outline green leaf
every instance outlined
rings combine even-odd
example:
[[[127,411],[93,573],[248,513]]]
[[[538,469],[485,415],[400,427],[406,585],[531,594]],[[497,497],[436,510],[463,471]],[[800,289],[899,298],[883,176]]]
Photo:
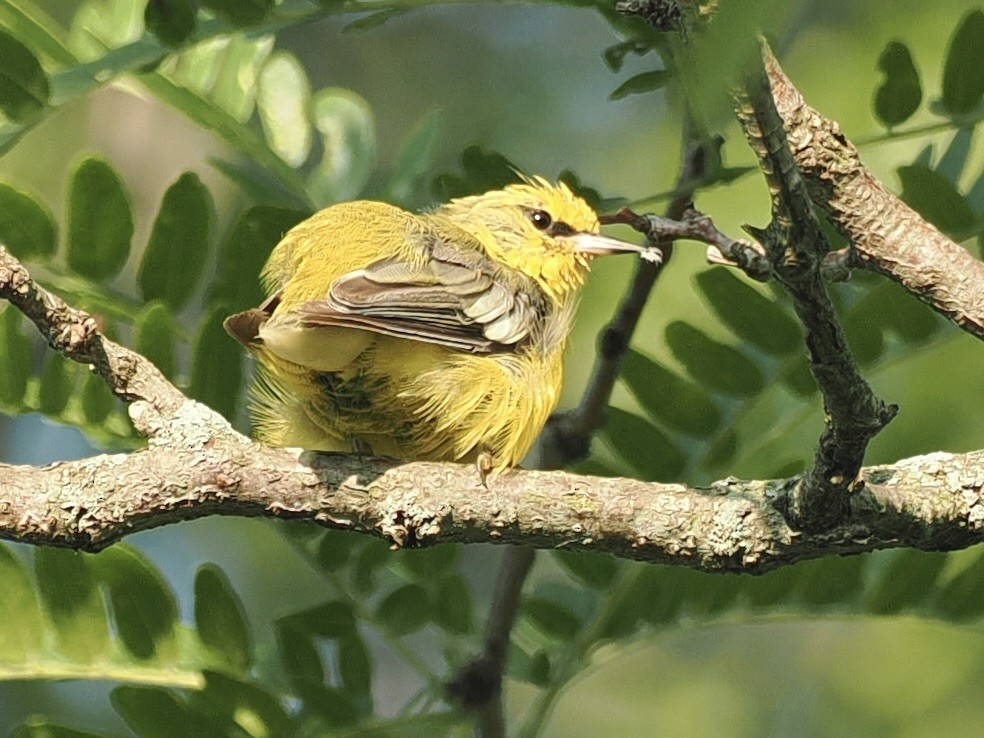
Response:
[[[612,406],[607,409],[608,419],[603,432],[603,436],[614,453],[648,479],[668,481],[675,479],[685,468],[686,458],[682,451],[656,427],[641,417]]]
[[[106,738],[105,734],[100,734],[83,731],[50,722],[37,716],[32,716],[24,723],[14,729],[11,734],[11,738]]]
[[[368,180],[374,166],[376,154],[375,122],[368,103],[352,91],[339,88],[325,88],[315,94],[312,101],[311,114],[314,125],[322,137],[324,153],[322,160],[308,178],[308,186],[316,203],[325,204],[351,199],[360,193]]]
[[[805,356],[800,356],[785,367],[780,375],[780,380],[793,392],[802,397],[810,397],[819,390],[810,368],[809,364]]]
[[[317,559],[320,566],[327,571],[334,572],[343,569],[349,561],[353,552],[364,539],[362,535],[347,531],[328,529],[322,536],[318,546]]]
[[[556,640],[569,641],[575,638],[581,627],[581,623],[578,617],[565,607],[551,600],[537,597],[525,597],[521,607],[522,615],[527,619],[541,632],[545,635]]]
[[[264,300],[265,296],[260,285],[259,274],[274,247],[292,227],[308,217],[310,213],[278,207],[257,206],[244,211],[220,249],[216,277],[209,295],[210,302],[222,301],[230,307],[230,312],[254,307]]]
[[[105,586],[117,633],[124,647],[136,658],[149,659],[172,644],[177,617],[177,604],[174,594],[160,572],[141,554],[132,548],[119,544],[100,553],[92,559],[92,564],[100,582]]]
[[[916,607],[927,598],[945,565],[947,560],[945,554],[929,553],[909,549],[896,552],[887,567],[880,573],[879,577],[867,599],[868,610],[876,614],[890,614]]]
[[[695,280],[706,301],[720,321],[736,335],[768,353],[777,356],[786,356],[802,346],[802,332],[795,320],[776,303],[734,275],[732,271],[722,268],[713,268],[696,274]]]
[[[208,191],[194,173],[185,172],[166,191],[154,222],[151,234],[139,266],[137,278],[144,301],[161,300],[177,311],[187,303],[203,273],[210,242],[209,228],[213,206]]]
[[[761,371],[755,363],[733,347],[717,342],[698,329],[682,321],[674,321],[667,326],[665,332],[666,341],[672,353],[686,368],[689,374],[703,385],[727,395],[749,397],[759,393],[766,385]]]
[[[174,738],[176,726],[180,726],[180,735],[208,737],[218,735],[216,728],[199,715],[188,710],[186,705],[171,691],[155,687],[135,686],[124,685],[114,688],[110,694],[110,701],[113,707],[126,723],[129,728],[140,738]]]
[[[292,624],[288,618],[277,623],[275,634],[281,663],[295,688],[302,690],[322,685],[325,679],[325,675],[321,657],[310,636]]]
[[[922,99],[922,91],[920,79],[907,46],[899,41],[890,41],[880,55],[878,63],[879,70],[884,74],[884,79],[880,87],[876,90],[874,100],[874,109],[876,116],[886,127],[891,128],[909,119],[918,109]]]
[[[32,51],[4,30],[0,28],[0,111],[9,118],[16,121],[22,120],[42,110],[48,103],[50,92],[47,76]]]
[[[924,217],[946,233],[955,234],[970,228],[976,220],[970,205],[947,178],[938,172],[921,165],[908,165],[896,169],[902,185],[901,198]]]
[[[155,301],[144,306],[137,315],[134,321],[134,336],[135,350],[148,359],[169,379],[173,380],[176,374],[175,345],[176,328],[170,311],[163,301]]]
[[[0,622],[4,623],[0,631],[0,661],[7,663],[20,663],[40,649],[43,640],[42,617],[34,587],[26,568],[19,558],[5,545],[0,542]]]
[[[222,46],[213,63],[205,65],[205,70],[213,73],[209,77],[210,85],[208,96],[211,101],[228,112],[237,120],[244,123],[250,119],[255,108],[255,101],[257,92],[256,81],[262,66],[271,53],[275,43],[275,38],[272,34],[260,36],[254,39],[239,35],[223,38]]]
[[[196,93],[171,81],[161,74],[141,74],[137,79],[162,102],[175,108],[201,127],[212,131],[270,174],[297,200],[305,203],[311,201],[297,172],[290,167],[270,149],[262,135],[251,127],[241,122],[216,104]]]
[[[401,636],[417,631],[426,624],[430,615],[430,600],[427,592],[422,586],[415,584],[406,584],[390,592],[380,603],[376,611],[376,617],[382,626],[394,635]]]
[[[337,640],[338,671],[341,682],[346,692],[371,699],[372,675],[372,666],[370,654],[357,630],[353,631]]]
[[[707,448],[701,460],[701,465],[708,470],[719,470],[733,460],[739,447],[739,438],[732,428],[727,428],[713,440]]]
[[[464,578],[456,573],[446,573],[437,580],[434,592],[434,599],[432,608],[434,622],[447,632],[458,634],[466,634],[472,631],[473,606],[470,588]]]
[[[222,321],[230,314],[224,304],[220,303],[211,308],[202,318],[192,351],[192,368],[189,389],[190,396],[230,419],[234,417],[242,378],[242,358],[239,345],[230,340],[222,325]]]
[[[537,686],[546,686],[549,682],[551,664],[549,654],[543,649],[538,650],[532,654],[527,654],[515,641],[511,641],[506,673],[511,678],[530,683]]]
[[[82,412],[88,424],[97,426],[103,423],[112,411],[116,404],[116,399],[103,379],[91,371],[86,371],[82,383],[82,389],[80,397],[80,404]]]
[[[833,557],[803,562],[796,564],[797,573],[796,584],[794,590],[805,604],[815,607],[827,605],[848,605],[860,593],[867,559],[860,556]]]
[[[30,375],[31,357],[31,343],[21,330],[21,312],[9,305],[0,305],[0,367],[4,367],[0,374],[0,404],[19,409],[26,390]]]
[[[146,29],[153,34],[166,46],[175,47],[179,46],[189,39],[195,30],[196,25],[197,3],[192,0],[148,0],[145,11],[144,18]]]
[[[260,24],[274,8],[274,0],[201,0],[202,6],[213,11],[217,16],[235,26],[250,26]]]
[[[38,402],[38,409],[47,416],[57,416],[63,411],[74,389],[75,378],[74,368],[59,354],[52,352],[46,358],[41,374]]]
[[[984,11],[976,9],[965,15],[950,41],[943,73],[942,88],[942,103],[950,113],[960,116],[971,112],[979,103],[984,93]]]
[[[0,243],[4,244],[12,254],[22,260],[49,257],[56,251],[56,228],[51,213],[39,201],[7,184],[0,183]]]
[[[393,171],[383,189],[382,200],[409,205],[421,203],[425,192],[423,185],[423,177],[433,162],[443,124],[443,115],[441,111],[434,110],[424,116],[407,138],[398,157]]]
[[[94,280],[104,280],[114,275],[122,268],[128,256],[134,227],[128,197],[123,184],[111,166],[102,159],[90,157],[83,160],[76,169],[70,182],[69,214],[68,264],[75,272]]]
[[[607,67],[613,72],[620,72],[623,66],[625,58],[631,53],[641,56],[654,49],[653,42],[647,39],[629,39],[606,48],[603,52],[602,56]]]
[[[978,556],[975,560],[943,585],[935,603],[938,611],[944,614],[947,619],[956,621],[982,617],[984,611],[984,554]]]
[[[458,544],[442,544],[413,549],[401,549],[393,553],[393,560],[412,576],[425,582],[454,567],[458,560],[461,549]]]
[[[353,584],[360,593],[367,594],[372,591],[375,584],[375,574],[384,563],[390,560],[391,552],[388,547],[383,541],[376,539],[370,539],[359,554],[354,564],[352,575]]]
[[[661,364],[630,348],[624,359],[621,376],[636,399],[647,413],[675,430],[697,437],[706,437],[715,431],[721,423],[721,415],[716,405],[702,388],[675,374]]]
[[[106,652],[109,645],[109,626],[101,595],[91,568],[91,555],[66,549],[50,547],[39,547],[35,553],[35,570],[40,598],[49,619],[53,625],[59,650],[78,664],[93,661]]]
[[[343,32],[349,32],[366,31],[380,27],[386,22],[392,18],[407,12],[407,10],[402,8],[391,8],[385,10],[365,15],[348,24],[343,28]]]
[[[287,618],[292,624],[308,633],[327,638],[335,638],[344,636],[354,631],[356,627],[356,619],[351,605],[343,600],[333,600],[291,615]]]
[[[202,643],[222,657],[224,663],[236,673],[246,673],[252,661],[252,649],[251,634],[243,607],[225,573],[214,564],[205,564],[197,570],[194,582],[194,609],[195,625]]]
[[[257,100],[257,106],[261,122],[271,149],[290,166],[299,167],[305,162],[310,152],[312,143],[312,129],[307,117],[307,110],[310,104],[311,93],[307,75],[302,65],[292,53],[278,50],[267,60],[260,73]]]
[[[434,199],[440,201],[494,190],[519,181],[518,172],[519,168],[498,151],[487,151],[476,145],[468,146],[462,153],[461,160],[464,176],[445,174],[435,177],[431,185],[431,192]]]
[[[554,558],[571,576],[589,586],[598,589],[604,589],[608,587],[619,570],[619,562],[608,554],[585,552],[569,549],[558,549],[553,552]]]
[[[630,95],[654,91],[663,87],[668,83],[672,76],[668,70],[655,70],[636,75],[625,81],[609,95],[609,100],[620,100]]]
[[[209,718],[222,729],[221,735],[280,738],[287,738],[295,733],[293,726],[278,698],[259,686],[233,678],[215,671],[204,671],[205,689],[189,693],[189,706],[193,711]]]

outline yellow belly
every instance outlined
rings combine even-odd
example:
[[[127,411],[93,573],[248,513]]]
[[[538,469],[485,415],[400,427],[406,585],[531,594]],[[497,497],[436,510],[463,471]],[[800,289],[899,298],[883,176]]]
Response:
[[[561,351],[542,358],[523,353],[471,356],[439,346],[378,335],[364,353],[341,372],[317,373],[263,351],[257,355],[271,377],[254,395],[254,423],[258,438],[273,445],[302,447],[307,449],[347,452],[362,449],[376,454],[411,460],[472,460],[481,452],[490,453],[496,469],[518,465],[555,407],[561,382]]]

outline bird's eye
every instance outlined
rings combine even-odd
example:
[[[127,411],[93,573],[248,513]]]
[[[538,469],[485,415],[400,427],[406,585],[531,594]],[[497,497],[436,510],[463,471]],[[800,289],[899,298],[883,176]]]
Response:
[[[543,210],[533,210],[529,216],[531,221],[536,228],[540,230],[546,230],[552,225],[553,221],[549,213]]]

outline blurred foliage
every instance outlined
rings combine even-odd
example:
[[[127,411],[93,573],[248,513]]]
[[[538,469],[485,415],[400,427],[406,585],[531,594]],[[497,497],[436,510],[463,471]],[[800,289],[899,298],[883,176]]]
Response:
[[[535,150],[520,144],[518,135],[505,154],[494,141],[460,146],[456,164],[447,155],[452,132],[492,109],[504,128],[530,118],[580,173],[595,155],[620,182],[631,174],[611,165],[656,168],[640,139],[599,135],[595,151],[565,149],[570,125],[552,112],[570,103],[557,79],[540,80],[533,65],[522,71],[530,92],[509,104],[520,85],[496,80],[490,92],[469,90],[474,105],[424,109],[397,131],[379,121],[401,101],[375,97],[370,87],[345,83],[346,70],[327,75],[311,59],[325,55],[324,28],[349,31],[336,45],[363,43],[380,33],[398,38],[416,12],[436,26],[424,2],[82,0],[73,4],[8,0],[0,5],[0,156],[55,138],[59,122],[111,86],[158,101],[219,142],[201,169],[183,168],[150,196],[118,162],[90,149],[79,150],[56,187],[0,181],[0,240],[68,301],[98,316],[104,330],[148,356],[185,391],[235,420],[244,416],[242,386],[248,369],[239,347],[221,331],[222,316],[262,300],[257,275],[269,251],[284,232],[319,207],[354,197],[380,198],[413,209],[513,182],[518,171],[537,172]],[[392,553],[381,540],[303,526],[276,526],[287,550],[263,579],[211,562],[183,581],[131,546],[117,546],[97,556],[40,548],[32,553],[0,545],[0,679],[37,688],[32,717],[20,716],[14,735],[443,736],[469,733],[469,719],[446,701],[442,683],[481,648],[481,626],[495,557],[450,545]],[[934,706],[947,709],[953,731],[980,722],[976,708],[957,709],[941,687],[972,695],[983,679],[984,557],[978,549],[947,555],[906,551],[808,561],[756,578],[630,563],[571,549],[541,557],[525,594],[511,644],[506,697],[510,724],[521,735],[630,734],[652,724],[653,708],[668,733],[779,735],[803,728],[786,705],[755,707],[778,681],[750,654],[731,654],[729,640],[751,619],[786,635],[799,671],[784,660],[773,661],[791,705],[811,705],[811,732],[930,734]],[[785,298],[720,267],[695,266],[693,280],[660,281],[660,321],[641,333],[628,357],[607,426],[583,470],[699,484],[725,473],[765,476],[801,471],[813,452],[821,404],[805,360],[797,322]],[[984,231],[984,175],[973,139],[984,113],[984,11],[961,9],[948,18],[949,42],[930,57],[909,38],[852,51],[865,58],[863,94],[845,112],[854,116],[862,99],[883,129],[869,141],[889,144],[936,134],[914,157],[909,150],[876,166],[895,170],[902,198],[949,235],[966,242]],[[572,19],[585,8],[595,12],[611,36],[594,56],[619,78],[605,81],[612,106],[637,106],[648,117],[668,100],[673,120],[686,105],[706,133],[723,133],[731,157],[727,88],[745,68],[759,28],[796,51],[795,38],[823,32],[831,45],[846,44],[851,27],[770,1],[720,4],[724,21],[696,30],[686,48],[599,0],[563,0],[552,10]],[[878,386],[901,388],[903,415],[872,447],[885,461],[913,451],[935,451],[942,425],[968,448],[983,443],[977,420],[982,386],[951,380],[965,407],[939,414],[936,386],[966,366],[967,345],[952,327],[889,282],[864,273],[832,290],[852,346]],[[48,353],[14,309],[0,307],[0,407],[6,414],[34,412],[79,428],[106,449],[139,447],[122,407],[87,370]],[[98,707],[72,721],[60,698],[36,701],[57,680],[109,681],[114,686]],[[878,638],[894,631],[868,625],[876,616],[903,633],[891,650],[939,661],[934,681],[917,668],[909,684],[875,659]],[[751,180],[746,154],[737,166],[713,161],[698,193],[713,205],[719,195],[724,214]],[[314,601],[263,600],[265,626],[253,621],[243,593],[289,574],[313,580]],[[569,169],[558,176],[601,211],[622,205]],[[436,70],[484,56],[473,38],[426,61]],[[402,705],[385,685],[395,661],[414,685]],[[823,660],[832,635],[822,628],[850,617],[853,628]],[[622,672],[668,676],[646,693]],[[584,322],[605,320],[589,289]],[[866,12],[831,3],[828,18]],[[672,189],[635,199],[649,205],[668,198]],[[399,71],[391,65],[376,78],[383,89]],[[617,292],[601,264],[594,282]],[[674,269],[694,263],[679,247]],[[574,69],[590,49],[562,62]],[[903,425],[908,407],[920,422]]]

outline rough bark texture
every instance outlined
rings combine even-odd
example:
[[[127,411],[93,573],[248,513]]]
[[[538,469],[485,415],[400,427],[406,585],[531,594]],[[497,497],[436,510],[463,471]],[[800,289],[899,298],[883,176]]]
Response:
[[[813,202],[826,213],[841,233],[852,242],[855,263],[888,276],[965,330],[984,339],[984,264],[958,244],[949,239],[891,192],[865,168],[855,147],[842,133],[837,122],[826,118],[808,105],[771,54],[766,52],[765,65],[770,85],[797,167],[805,179]]]
[[[862,470],[863,489],[852,496],[850,515],[837,527],[813,536],[793,530],[779,511],[797,480],[759,481],[726,480],[706,488],[551,472],[517,471],[502,475],[486,490],[472,465],[398,462],[338,455],[303,454],[300,460],[285,450],[264,448],[237,434],[205,407],[190,403],[167,437],[144,451],[34,467],[0,466],[3,490],[0,506],[0,537],[29,543],[97,550],[140,530],[216,514],[306,519],[327,526],[376,533],[398,546],[420,546],[449,541],[515,543],[543,548],[569,546],[652,562],[681,563],[709,570],[762,572],[805,558],[902,546],[944,551],[984,541],[984,450],[961,455],[935,454]]]

